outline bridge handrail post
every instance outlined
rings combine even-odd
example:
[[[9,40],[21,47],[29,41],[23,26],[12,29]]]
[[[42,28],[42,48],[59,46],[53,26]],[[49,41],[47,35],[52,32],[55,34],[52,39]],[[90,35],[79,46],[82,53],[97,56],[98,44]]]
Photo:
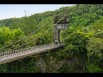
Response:
[[[39,50],[39,45],[38,47],[38,52]]]
[[[15,49],[14,52],[15,57],[17,52]]]

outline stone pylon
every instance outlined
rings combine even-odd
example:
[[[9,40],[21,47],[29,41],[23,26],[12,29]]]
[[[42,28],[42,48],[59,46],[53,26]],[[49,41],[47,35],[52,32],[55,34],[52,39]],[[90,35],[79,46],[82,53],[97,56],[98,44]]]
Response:
[[[60,30],[63,29],[67,28],[68,24],[66,15],[62,20],[59,21],[59,17],[57,15],[54,19],[54,44],[60,44],[61,43],[60,40]]]

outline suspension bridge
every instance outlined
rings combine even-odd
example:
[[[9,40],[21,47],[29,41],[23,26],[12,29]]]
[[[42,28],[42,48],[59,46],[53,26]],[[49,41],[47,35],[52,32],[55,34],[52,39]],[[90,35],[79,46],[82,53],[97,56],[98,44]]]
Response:
[[[45,52],[49,50],[51,50],[62,47],[65,45],[61,43],[60,40],[60,30],[63,29],[67,28],[68,24],[66,15],[65,17],[64,15],[60,20],[57,15],[54,19],[54,43],[52,44],[48,44],[35,46],[27,48],[21,49],[19,48],[21,47],[28,44],[30,42],[32,42],[32,40],[25,44],[19,47],[18,48],[18,49],[11,50],[3,52],[0,52],[0,64],[4,64],[7,63],[20,59],[25,58],[25,57],[37,54]],[[0,49],[5,48],[8,46],[5,46]],[[34,34],[34,33],[33,31],[30,35]],[[20,41],[19,39],[18,41],[14,42],[16,43]],[[11,44],[12,45],[15,43]]]

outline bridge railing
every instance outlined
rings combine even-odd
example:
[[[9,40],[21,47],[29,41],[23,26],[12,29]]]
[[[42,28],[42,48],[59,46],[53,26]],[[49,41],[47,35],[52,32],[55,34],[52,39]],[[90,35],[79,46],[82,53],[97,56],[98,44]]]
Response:
[[[8,55],[8,58],[10,54],[10,56],[13,55],[11,56],[15,55],[19,55],[19,53],[25,54],[31,52],[31,50],[33,50],[37,48],[37,52],[38,51],[42,48],[48,48],[46,47],[55,48],[59,46],[64,44],[55,44],[57,45],[53,44],[46,44],[44,45],[40,45],[27,48],[16,50],[12,51],[2,52],[0,54],[0,58],[1,58]]]

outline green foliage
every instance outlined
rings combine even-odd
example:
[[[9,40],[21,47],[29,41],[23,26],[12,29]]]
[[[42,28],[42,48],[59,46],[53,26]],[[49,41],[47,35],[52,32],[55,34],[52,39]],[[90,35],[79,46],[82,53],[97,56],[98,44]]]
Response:
[[[29,47],[37,45],[41,45],[46,44],[53,43],[54,36],[53,21],[54,16],[58,15],[60,18],[65,15],[67,15],[69,21],[68,25],[69,27],[65,30],[61,32],[61,34],[60,38],[61,38],[63,43],[65,43],[65,47],[62,48],[58,50],[54,50],[55,52],[56,53],[52,52],[45,55],[41,54],[36,58],[33,56],[28,59],[20,60],[14,62],[10,64],[5,64],[7,65],[0,66],[0,72],[16,72],[14,73],[23,72],[30,73],[39,72],[43,72],[41,71],[45,69],[45,72],[61,72],[65,73],[72,72],[97,72],[103,72],[103,69],[99,66],[101,65],[102,67],[103,53],[103,8],[103,4],[88,4],[84,5],[83,4],[79,4],[69,7],[63,7],[57,10],[53,11],[48,11],[43,13],[39,13],[26,17],[18,18],[14,18],[2,20],[0,20],[0,47],[14,43],[14,42],[23,38],[26,37],[26,39],[24,39],[19,42],[8,47],[3,49],[3,50],[7,50],[16,48],[25,44],[29,42],[31,42],[29,44],[22,47],[21,48]],[[45,68],[43,69],[41,68],[42,62],[39,66],[38,63],[40,62],[39,60],[39,56],[43,56],[42,59],[44,60]],[[37,32],[32,35],[28,37],[28,35],[37,30],[38,30]],[[33,40],[32,41],[32,42],[29,41]],[[88,56],[88,61],[87,59]],[[60,60],[60,64],[59,62]],[[86,66],[86,70],[85,69]]]
[[[3,26],[4,27],[0,28],[0,46],[2,47],[4,45],[9,45],[17,40],[21,39],[24,35],[24,31],[23,33],[20,28],[17,29],[13,29],[13,30],[7,27]],[[9,47],[12,48],[12,46]]]
[[[52,40],[53,37],[51,37],[49,32],[45,31],[45,34],[40,33],[40,36],[39,34],[36,40],[36,45],[40,45],[47,44],[53,41]]]
[[[100,38],[102,38],[103,40],[103,31],[95,33],[95,37]]]
[[[99,32],[103,31],[103,17],[101,17],[100,20],[99,20],[94,23],[93,24],[92,26],[95,31],[95,32]]]
[[[98,63],[102,60],[103,56],[103,39],[94,37],[90,38],[88,42],[86,47],[87,49],[87,53],[89,61],[92,61],[90,62],[94,61],[98,61]]]
[[[86,67],[87,71],[87,72],[92,73],[102,73],[103,71],[101,68],[96,65],[92,64],[90,64]]]
[[[68,64],[63,64],[60,70],[58,71],[64,73],[68,73],[68,72],[72,73],[73,71]]]
[[[85,46],[87,42],[88,38],[86,38],[83,34],[77,33],[72,33],[70,34],[66,37],[65,42],[67,46],[66,51],[67,49],[71,54],[76,56],[77,55],[84,55],[86,52],[86,50]],[[67,48],[70,48],[70,50],[68,49]]]

